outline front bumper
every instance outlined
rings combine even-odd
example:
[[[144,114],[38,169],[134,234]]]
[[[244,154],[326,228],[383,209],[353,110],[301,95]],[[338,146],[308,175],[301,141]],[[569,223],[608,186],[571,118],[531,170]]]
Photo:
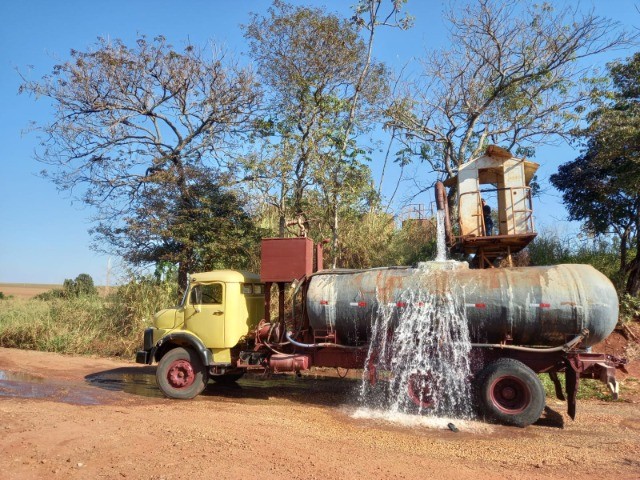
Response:
[[[150,328],[145,329],[144,333],[143,342],[143,350],[139,350],[136,354],[136,363],[146,364],[150,365],[153,361],[154,356],[155,352],[154,337],[154,328],[150,327]]]
[[[153,357],[150,351],[142,350],[136,352],[136,358],[135,360],[137,362],[135,363],[151,365]]]

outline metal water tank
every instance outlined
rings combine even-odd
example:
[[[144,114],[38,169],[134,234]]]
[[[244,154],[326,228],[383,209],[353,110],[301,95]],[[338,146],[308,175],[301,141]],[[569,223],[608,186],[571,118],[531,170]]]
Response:
[[[533,346],[558,346],[573,338],[586,328],[590,334],[582,344],[590,346],[604,340],[613,330],[618,320],[618,299],[615,289],[607,277],[589,265],[569,264],[544,267],[505,268],[495,269],[469,269],[465,262],[427,262],[418,267],[392,267],[363,270],[332,270],[316,273],[310,278],[307,295],[307,309],[311,325],[316,332],[335,330],[338,344],[361,345],[368,343],[372,324],[385,308],[388,315],[390,308],[395,322],[402,320],[402,310],[410,307],[406,302],[454,302],[456,309],[466,316],[472,342],[496,344],[504,341],[514,345]]]

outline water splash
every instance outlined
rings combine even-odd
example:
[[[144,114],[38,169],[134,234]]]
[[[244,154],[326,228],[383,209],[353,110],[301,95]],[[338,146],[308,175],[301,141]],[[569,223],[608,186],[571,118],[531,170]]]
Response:
[[[408,290],[392,304],[386,304],[378,297],[378,307],[372,326],[370,345],[366,364],[375,370],[379,377],[387,380],[385,393],[382,400],[372,392],[369,383],[369,371],[365,370],[361,390],[361,399],[365,405],[383,407],[390,413],[405,413],[414,412],[461,418],[472,418],[469,353],[471,349],[468,326],[462,306],[450,292],[437,295]]]
[[[435,288],[415,288],[404,291],[390,303],[377,291],[377,308],[374,312],[366,365],[362,380],[360,396],[363,404],[369,407],[383,407],[389,415],[417,412],[439,417],[452,417],[469,420],[472,416],[470,352],[471,348],[469,329],[464,308],[464,295],[454,295],[445,271],[465,268],[466,263],[448,260],[445,239],[445,211],[437,210],[437,255],[435,261],[420,263],[414,272],[416,286],[439,285]],[[382,394],[370,385],[373,378],[383,379],[386,390]]]
[[[464,420],[444,417],[424,416],[420,416],[402,413],[391,413],[386,411],[364,407],[360,407],[354,410],[350,409],[345,409],[347,414],[352,418],[360,420],[367,420],[377,422],[382,422],[412,429],[421,428],[436,430],[449,430],[448,424],[453,421],[460,430],[468,433],[483,434],[489,434],[494,433],[496,427],[476,420]]]

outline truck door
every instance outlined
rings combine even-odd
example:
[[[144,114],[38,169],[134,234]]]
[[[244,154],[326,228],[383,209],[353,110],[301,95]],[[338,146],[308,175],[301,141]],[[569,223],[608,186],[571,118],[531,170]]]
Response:
[[[225,284],[217,282],[206,284],[199,284],[192,287],[189,297],[188,305],[185,308],[185,327],[199,337],[208,348],[224,348],[225,310]]]

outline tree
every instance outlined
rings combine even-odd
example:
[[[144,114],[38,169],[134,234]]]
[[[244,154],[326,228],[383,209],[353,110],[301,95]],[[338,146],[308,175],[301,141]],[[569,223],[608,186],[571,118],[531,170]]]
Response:
[[[94,284],[92,277],[88,274],[83,273],[78,275],[75,279],[66,279],[64,280],[62,289],[54,289],[38,294],[35,298],[42,300],[62,299],[70,299],[87,296],[97,296],[98,292]]]
[[[428,53],[423,62],[423,75],[396,100],[389,111],[391,125],[404,133],[407,147],[444,179],[454,176],[459,166],[478,155],[490,143],[498,144],[521,155],[532,156],[535,146],[560,138],[567,138],[571,128],[579,118],[578,113],[585,104],[586,96],[575,87],[581,73],[579,61],[628,42],[629,36],[617,33],[616,23],[589,13],[579,14],[576,7],[568,7],[556,13],[549,3],[533,4],[517,0],[477,0],[461,8],[453,8],[446,14],[450,27],[450,46]]]
[[[212,178],[209,171],[189,172],[188,201],[183,198],[174,178],[147,188],[133,214],[125,217],[121,226],[117,229],[100,227],[96,229],[97,239],[112,246],[127,261],[135,265],[154,263],[158,265],[165,263],[178,264],[184,272],[204,271],[219,268],[251,269],[255,266],[261,233],[245,210],[240,199],[235,191],[221,186]]]
[[[154,194],[172,196],[168,200],[188,209],[193,206],[194,173],[201,179],[206,169],[209,173],[205,181],[224,184],[229,174],[225,158],[236,141],[246,133],[260,97],[252,72],[235,64],[225,53],[214,47],[206,51],[189,44],[181,52],[175,49],[161,36],[150,41],[142,35],[132,48],[117,40],[99,39],[96,45],[85,52],[72,50],[68,61],[55,66],[52,73],[37,81],[24,81],[20,91],[50,99],[54,108],[52,122],[35,127],[43,134],[36,158],[53,168],[43,173],[62,190],[69,191],[96,211],[98,249],[125,254],[131,260],[156,261],[160,259],[138,253],[154,251],[154,245],[129,243],[135,250],[124,251],[120,235],[132,225],[144,230],[143,218],[154,204],[149,198]],[[191,243],[178,243],[180,263],[179,278],[182,286],[186,285],[187,267],[183,262],[194,254]],[[151,232],[138,238],[153,241],[157,237]],[[210,227],[201,222],[197,226],[206,229]]]
[[[323,211],[329,212],[333,243],[334,264],[339,255],[339,216],[348,197],[358,201],[371,190],[369,181],[361,182],[362,175],[370,175],[363,162],[362,151],[353,138],[368,130],[379,116],[376,111],[383,102],[387,92],[386,71],[383,65],[372,60],[373,33],[380,22],[377,16],[382,1],[359,2],[352,22],[327,13],[320,9],[293,6],[277,0],[265,17],[254,15],[249,25],[245,26],[245,33],[260,74],[269,88],[270,104],[269,116],[263,123],[263,138],[268,141],[258,157],[259,162],[252,161],[252,168],[271,175],[258,176],[268,202],[280,211],[279,232],[283,235],[287,216],[307,216],[309,207],[305,194],[311,187],[320,192],[319,198],[325,202]],[[392,12],[384,20],[389,23],[403,2],[390,2]],[[365,27],[370,34],[365,42],[359,37],[359,30]]]
[[[592,93],[594,108],[587,117],[589,125],[574,132],[577,138],[583,142],[584,148],[578,159],[560,166],[557,174],[551,176],[551,183],[561,191],[571,219],[585,222],[586,229],[595,235],[614,234],[619,240],[620,275],[626,279],[626,293],[638,296],[640,292],[640,52],[623,63],[619,62],[608,65],[611,79],[607,89],[595,88]]]
[[[98,293],[91,275],[82,273],[78,275],[75,280],[69,279],[65,279],[63,285],[64,297],[93,296],[94,296]]]

